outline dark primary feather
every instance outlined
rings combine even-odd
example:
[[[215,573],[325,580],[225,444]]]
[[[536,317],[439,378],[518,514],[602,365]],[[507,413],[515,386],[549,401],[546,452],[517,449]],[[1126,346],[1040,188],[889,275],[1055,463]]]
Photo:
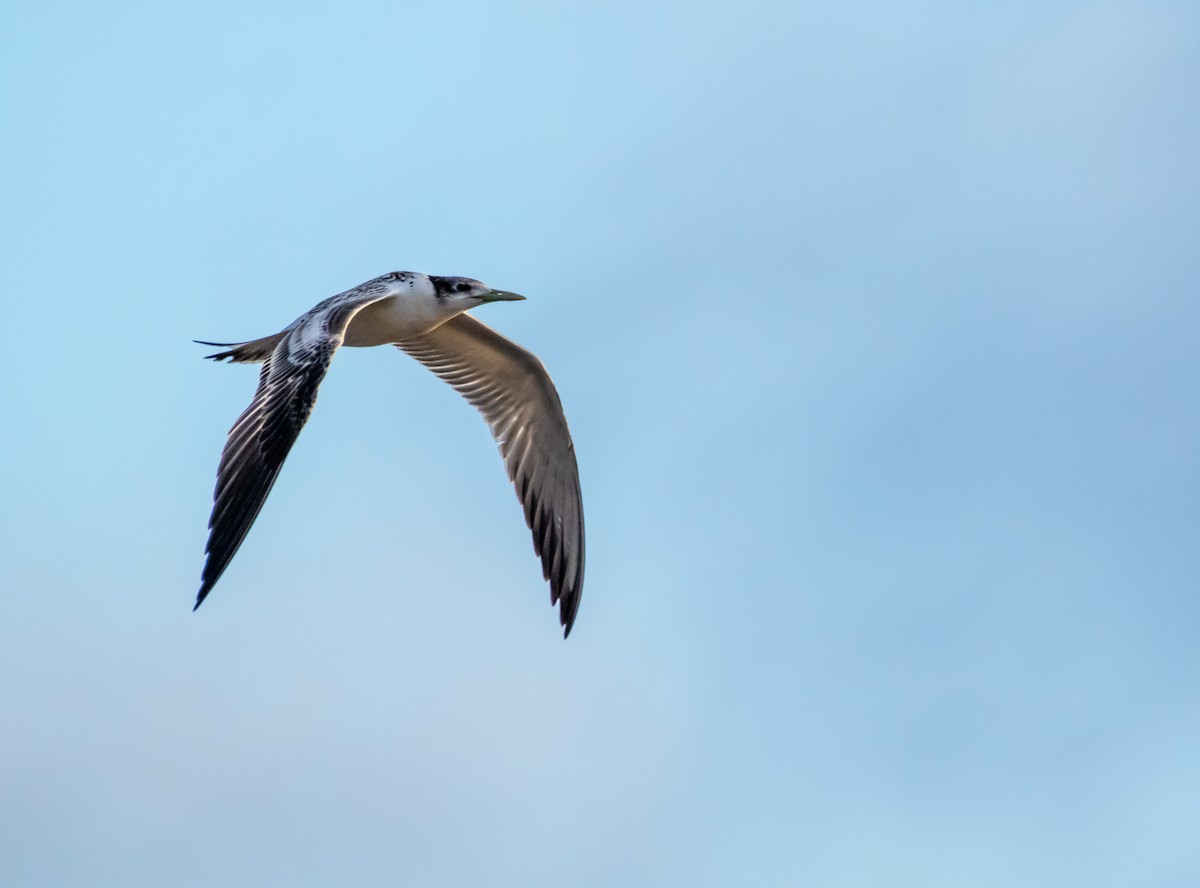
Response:
[[[583,582],[585,551],[582,500],[573,445],[557,392],[540,360],[471,316],[463,313],[424,335],[397,345],[455,388],[482,413],[496,439],[532,531],[535,550],[542,560],[544,577],[551,583],[551,603],[558,603],[565,637],[570,633],[579,605]]]
[[[383,297],[378,293],[365,294],[350,292],[323,302],[281,334],[254,342],[275,338],[279,343],[264,361],[254,399],[230,430],[220,461],[206,548],[207,557],[195,606],[199,607],[233,558],[270,493],[284,461],[314,406],[318,389],[352,315],[367,304]]]

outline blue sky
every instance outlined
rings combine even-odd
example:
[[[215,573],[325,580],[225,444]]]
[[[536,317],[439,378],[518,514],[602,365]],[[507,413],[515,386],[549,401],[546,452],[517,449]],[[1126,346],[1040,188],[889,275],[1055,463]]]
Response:
[[[3,206],[5,491],[0,520],[0,882],[16,885],[642,885],[1185,886],[1200,880],[1200,603],[1197,598],[1200,276],[1200,12],[1179,3],[618,3],[590,9],[558,4],[78,4],[46,2],[0,13]],[[577,627],[563,643],[515,500],[483,423],[453,391],[390,349],[343,351],[261,518],[205,607],[192,615],[215,468],[226,430],[254,391],[254,369],[211,365],[190,339],[239,340],[272,333],[324,297],[393,268],[466,275],[530,296],[476,314],[542,356],[558,384],[576,440],[588,519],[588,575]]]

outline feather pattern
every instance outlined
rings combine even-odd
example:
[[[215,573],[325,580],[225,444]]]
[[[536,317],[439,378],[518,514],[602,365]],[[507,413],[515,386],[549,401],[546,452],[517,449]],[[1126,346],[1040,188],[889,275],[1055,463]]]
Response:
[[[481,412],[497,442],[533,535],[534,549],[541,558],[544,576],[551,584],[551,602],[558,604],[565,637],[570,632],[580,603],[585,557],[582,499],[573,444],[557,391],[539,359],[468,314],[460,314],[429,332],[396,344],[457,390]]]
[[[276,336],[243,345],[256,347],[240,354],[237,348],[209,357],[237,360],[263,360],[259,344],[274,338],[278,341],[265,357],[254,399],[231,428],[220,461],[206,548],[207,556],[195,607],[199,607],[235,555],[275,483],[283,463],[314,406],[318,388],[353,316],[362,308],[389,295],[385,287],[366,285],[324,300]]]

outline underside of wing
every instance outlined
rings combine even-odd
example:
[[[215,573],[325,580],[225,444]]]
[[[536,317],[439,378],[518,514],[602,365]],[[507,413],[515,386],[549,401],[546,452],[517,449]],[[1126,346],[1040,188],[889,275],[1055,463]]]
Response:
[[[544,576],[551,585],[551,603],[558,603],[565,637],[571,630],[580,601],[585,561],[584,521],[577,465],[573,445],[557,391],[539,359],[471,316],[463,313],[426,334],[397,345],[451,385],[482,413],[496,440],[532,531],[535,551],[541,558]]]

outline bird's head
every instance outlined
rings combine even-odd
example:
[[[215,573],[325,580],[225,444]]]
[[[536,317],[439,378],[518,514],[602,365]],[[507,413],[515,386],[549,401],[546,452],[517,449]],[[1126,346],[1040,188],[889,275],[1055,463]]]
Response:
[[[442,305],[466,310],[488,302],[525,300],[524,296],[511,292],[492,289],[478,280],[462,277],[448,277],[430,276],[430,280],[433,285],[435,296]]]

